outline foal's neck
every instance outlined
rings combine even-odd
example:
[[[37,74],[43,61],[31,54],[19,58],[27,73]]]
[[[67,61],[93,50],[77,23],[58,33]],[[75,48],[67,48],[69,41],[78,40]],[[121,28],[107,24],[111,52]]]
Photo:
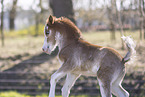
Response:
[[[58,42],[59,51],[63,49],[63,48],[67,48],[66,47],[75,43],[76,43],[76,41],[80,40],[77,38],[68,38],[65,34],[65,36],[59,32],[57,32],[56,38],[57,44]]]

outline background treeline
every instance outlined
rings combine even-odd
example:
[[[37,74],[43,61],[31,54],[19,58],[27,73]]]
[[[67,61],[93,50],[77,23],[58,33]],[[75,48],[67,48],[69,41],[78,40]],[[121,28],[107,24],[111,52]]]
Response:
[[[141,40],[145,39],[145,1],[143,0],[29,0],[32,2],[28,3],[24,3],[29,1],[17,0],[1,0],[1,38],[3,42],[4,40],[4,32],[9,32],[13,33],[16,32],[20,34],[21,35],[32,35],[37,36],[44,33],[42,33],[46,18],[51,14],[55,15],[57,17],[64,16],[70,18],[82,31],[86,32],[91,31],[110,30],[111,34],[111,40],[115,40],[115,34],[116,30],[118,30],[123,34],[124,30],[140,30],[138,34],[140,35],[140,40]],[[4,41],[2,44],[4,45]]]

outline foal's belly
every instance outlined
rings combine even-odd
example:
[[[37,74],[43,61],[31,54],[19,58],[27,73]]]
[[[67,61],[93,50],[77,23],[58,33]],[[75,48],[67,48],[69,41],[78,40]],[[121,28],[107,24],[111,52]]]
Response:
[[[98,63],[99,62],[96,62],[88,64],[82,63],[85,65],[80,64],[82,65],[76,66],[76,67],[73,71],[73,73],[78,74],[79,76],[79,74],[87,76],[97,76],[97,71],[99,70],[100,66]]]
[[[81,76],[82,75],[87,76],[96,76],[98,74],[93,72],[87,71],[86,72],[82,72]]]
[[[84,71],[78,70],[79,71],[76,70],[72,72],[74,73],[74,74],[87,76],[97,76],[97,71],[95,72],[91,71],[93,70],[89,71],[91,70]]]

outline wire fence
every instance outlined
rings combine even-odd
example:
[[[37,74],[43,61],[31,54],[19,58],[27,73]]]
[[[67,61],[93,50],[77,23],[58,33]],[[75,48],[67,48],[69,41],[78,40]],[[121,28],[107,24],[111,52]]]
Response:
[[[50,88],[50,83],[49,85],[50,79],[50,77],[46,78],[42,78],[39,76],[37,75],[44,75],[47,73],[43,72],[21,72],[8,71],[4,72],[0,72],[0,92],[7,91],[16,91],[18,92],[27,94],[33,96],[43,94],[48,94],[48,92]],[[96,95],[100,95],[100,93],[98,83],[96,78],[92,77],[86,77],[82,76],[84,77],[80,77],[76,82],[74,86],[71,90],[71,95],[87,95],[91,96]],[[124,80],[123,83],[123,87],[128,91],[129,91],[131,97],[141,97],[145,96],[145,85],[144,74],[140,75],[138,72],[136,75],[132,74],[128,75]],[[56,87],[56,95],[61,95],[61,90],[64,80],[65,79],[63,79],[59,81]],[[137,75],[139,76],[136,76]]]

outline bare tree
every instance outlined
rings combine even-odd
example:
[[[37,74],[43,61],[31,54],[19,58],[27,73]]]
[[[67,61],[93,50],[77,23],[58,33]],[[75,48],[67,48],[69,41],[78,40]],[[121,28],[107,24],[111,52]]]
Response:
[[[143,4],[142,2],[143,8],[143,14],[144,20],[143,18],[144,27],[143,25],[144,31],[144,40],[145,38],[145,0],[142,0]]]
[[[145,0],[142,0],[142,10],[141,11],[143,19],[142,18],[143,25],[143,29],[144,33],[143,31],[144,35],[144,36],[143,36],[145,40],[145,1]]]
[[[42,5],[42,1],[44,0],[39,0],[39,2],[36,6],[41,9],[40,10],[38,13],[36,10],[33,10],[35,14],[35,35],[33,36],[38,36],[39,32],[39,26],[41,22],[43,24],[44,23],[43,20],[44,11],[46,11],[46,8],[45,10],[43,6]],[[36,3],[36,0],[32,1],[35,3]]]
[[[15,21],[16,13],[16,9],[17,5],[16,7],[17,3],[17,0],[13,0],[13,4],[9,14],[9,26],[10,30],[13,30],[15,26],[14,21]]]
[[[36,13],[35,18],[35,36],[38,36],[39,31],[38,33],[39,29],[39,15],[40,14]]]
[[[92,0],[90,0],[88,4],[88,9],[86,9],[82,7],[78,9],[75,10],[76,13],[78,13],[80,14],[75,17],[80,18],[81,18],[83,23],[83,26],[87,26],[87,29],[84,28],[80,30],[87,31],[88,29],[89,28],[92,26],[93,21],[100,20],[101,22],[102,15],[101,17],[102,14],[101,9],[96,8],[92,9],[92,7],[95,5],[93,4],[97,2],[95,1],[96,2],[92,2]],[[81,4],[85,2],[85,1],[82,0],[78,2],[77,3]],[[98,13],[100,15],[95,15]]]
[[[39,29],[39,25],[42,20],[42,16],[44,11],[44,9],[42,5],[42,0],[39,0],[39,4],[36,6],[40,8],[40,12],[35,12],[36,16],[35,14],[35,36],[39,36],[38,35],[39,31],[38,33]],[[35,0],[34,1],[35,3]]]
[[[64,16],[68,18],[75,23],[74,14],[73,5],[72,0],[50,0],[50,2],[49,3],[52,10],[54,16],[55,15],[57,17]]]
[[[108,6],[107,5],[108,17],[110,24],[111,36],[111,40],[116,40],[115,33],[116,27],[115,29],[116,22],[115,24],[116,21],[115,20],[116,16],[115,18],[116,14],[116,12],[115,5],[116,1],[115,3],[116,0],[111,0],[110,5],[111,3],[110,7]]]
[[[122,37],[124,31],[123,30],[123,25],[121,19],[121,14],[120,16],[121,12],[121,9],[120,12],[117,8],[117,1],[115,4],[115,5],[117,17],[118,21],[121,34]],[[120,7],[121,5],[123,1],[121,1]],[[115,1],[116,1],[116,0],[115,0]]]
[[[3,14],[4,16],[3,12],[4,4],[3,5],[3,0],[1,0],[1,36],[2,46],[4,46],[4,38],[3,25]]]
[[[139,0],[139,4],[140,18],[140,39],[143,40],[144,38],[144,24],[145,26],[144,19],[145,15],[144,14],[144,8],[143,10],[144,6],[143,8],[144,4],[144,0]]]
[[[115,4],[117,17],[119,25],[121,37],[122,36],[124,35],[123,24],[121,20],[121,8],[120,11],[117,9],[117,1]],[[124,49],[124,43],[122,39],[121,38],[122,45],[122,49]],[[123,0],[121,0],[120,4],[120,8],[121,6],[122,8]],[[115,0],[115,1],[116,1],[117,0]]]

